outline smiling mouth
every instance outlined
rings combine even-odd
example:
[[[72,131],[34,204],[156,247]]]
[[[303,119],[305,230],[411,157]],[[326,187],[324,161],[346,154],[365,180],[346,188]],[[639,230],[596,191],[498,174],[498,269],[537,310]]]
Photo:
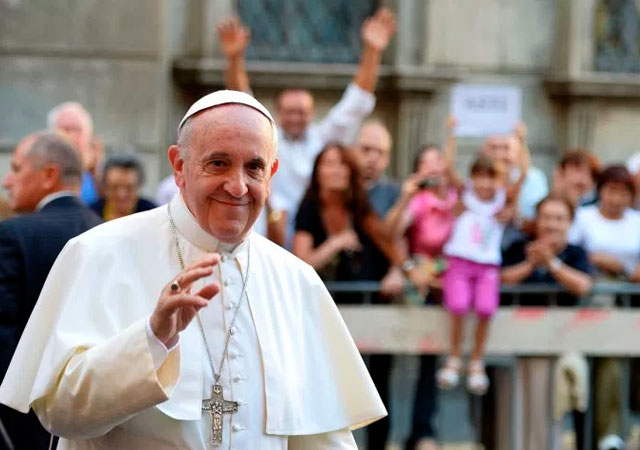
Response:
[[[215,199],[214,199],[216,202],[221,203],[228,206],[239,207],[246,206],[250,203],[239,203],[231,202]]]

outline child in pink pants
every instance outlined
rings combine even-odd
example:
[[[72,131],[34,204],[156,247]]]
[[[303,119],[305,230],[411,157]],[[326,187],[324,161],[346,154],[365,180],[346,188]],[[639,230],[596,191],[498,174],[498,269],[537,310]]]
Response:
[[[493,160],[481,155],[472,165],[470,183],[462,195],[463,213],[457,218],[450,238],[443,250],[447,258],[447,268],[443,280],[444,303],[451,316],[451,350],[444,366],[438,372],[437,377],[439,386],[444,389],[454,388],[459,382],[462,364],[461,359],[464,319],[471,307],[475,309],[478,319],[475,335],[475,340],[468,368],[467,387],[470,392],[481,396],[487,391],[489,383],[483,363],[484,348],[490,320],[499,305],[499,288],[500,284],[499,269],[501,261],[500,247],[504,226],[497,217],[505,208],[507,201],[507,190]]]

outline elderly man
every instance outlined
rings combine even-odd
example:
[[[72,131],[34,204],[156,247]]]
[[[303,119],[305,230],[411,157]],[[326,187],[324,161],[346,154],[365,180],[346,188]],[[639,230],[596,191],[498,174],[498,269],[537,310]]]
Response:
[[[305,192],[316,156],[329,141],[336,141],[351,145],[363,120],[373,111],[375,104],[375,91],[382,54],[387,47],[395,32],[395,18],[392,12],[383,8],[363,23],[361,30],[363,48],[356,74],[339,101],[319,123],[312,123],[314,116],[314,99],[309,91],[302,89],[286,89],[279,95],[277,106],[280,169],[272,184],[272,193],[267,204],[266,225],[263,216],[259,224],[259,231],[266,233],[275,240],[288,246],[293,236],[295,216],[300,202]],[[226,76],[227,88],[249,92],[249,83],[244,64],[244,52],[249,40],[249,31],[234,18],[222,23],[219,28],[222,49],[228,61]]]
[[[387,128],[382,122],[375,120],[368,120],[361,128],[354,146],[354,152],[359,164],[368,194],[368,198],[377,215],[383,218],[391,208],[399,196],[400,189],[397,183],[385,176],[385,172],[389,164],[392,147],[392,138]],[[400,295],[404,289],[405,279],[400,268],[396,266],[392,267],[389,262],[377,248],[373,248],[368,256],[372,261],[371,265],[374,269],[376,281],[381,281],[383,294]],[[373,380],[384,402],[389,405],[390,395],[389,385],[392,363],[392,357],[388,354],[378,354],[369,356],[369,369]],[[390,424],[389,418],[385,418],[368,427],[368,450],[384,450],[388,439]],[[381,296],[374,296],[374,302],[383,302],[388,301]]]
[[[55,107],[48,113],[47,120],[47,125],[50,130],[59,132],[65,134],[71,141],[77,150],[80,152],[83,170],[80,197],[85,204],[89,205],[97,201],[99,197],[95,179],[95,172],[100,159],[98,150],[93,135],[93,122],[91,116],[82,105],[76,102],[65,102]]]
[[[23,330],[39,295],[46,278],[56,258],[68,240],[82,233],[100,222],[99,218],[84,206],[75,196],[80,184],[81,164],[76,151],[64,138],[48,132],[28,136],[17,147],[13,155],[10,172],[4,177],[3,186],[8,190],[10,204],[13,210],[24,215],[0,222],[0,378],[4,377]],[[6,428],[15,449],[48,449],[49,436],[33,414],[24,415],[0,405],[0,419]],[[0,449],[3,440],[0,436]]]
[[[520,176],[520,170],[518,167],[518,161],[526,146],[526,126],[520,122],[517,126],[513,134],[502,136],[489,136],[486,140],[483,147],[483,152],[498,162],[500,168],[508,173],[513,182]],[[529,165],[525,180],[522,185],[518,199],[518,214],[523,219],[534,219],[536,206],[548,193],[549,188],[546,176],[539,168]]]
[[[25,412],[31,405],[49,431],[62,436],[59,449],[231,449],[356,449],[350,429],[383,417],[385,410],[334,303],[315,271],[281,248],[251,231],[269,192],[269,181],[279,166],[276,157],[277,132],[271,114],[249,94],[222,90],[201,99],[190,108],[179,126],[178,141],[168,152],[180,192],[167,206],[113,221],[71,240],[56,262],[0,390],[0,402]]]

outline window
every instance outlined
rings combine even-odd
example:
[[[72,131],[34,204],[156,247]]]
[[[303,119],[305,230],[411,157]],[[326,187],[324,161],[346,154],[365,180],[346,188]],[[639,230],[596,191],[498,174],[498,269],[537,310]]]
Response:
[[[247,59],[339,63],[356,63],[361,49],[360,28],[364,20],[375,12],[378,1],[374,0],[237,0],[237,11],[243,22],[251,28],[251,44],[247,50]]]

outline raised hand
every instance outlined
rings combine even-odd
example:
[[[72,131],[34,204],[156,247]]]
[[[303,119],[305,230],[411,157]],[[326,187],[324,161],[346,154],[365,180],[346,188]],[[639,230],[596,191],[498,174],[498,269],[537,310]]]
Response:
[[[447,117],[445,126],[446,126],[447,133],[450,135],[453,135],[453,133],[457,125],[457,121],[456,117],[452,114],[449,114]]]
[[[396,22],[394,13],[386,8],[381,8],[371,17],[365,20],[361,29],[361,34],[364,45],[380,52],[384,51],[387,47],[396,30]]]
[[[527,133],[527,127],[525,123],[521,121],[517,123],[514,129],[514,134],[518,139],[522,144],[526,141]]]
[[[219,260],[219,256],[215,254],[208,254],[178,274],[176,278],[166,285],[162,291],[155,309],[150,318],[151,329],[156,337],[168,347],[172,347],[178,339],[178,334],[187,327],[197,314],[198,310],[208,305],[209,301],[220,291],[220,286],[216,283],[205,285],[195,294],[190,291],[193,283],[212,274],[215,266]],[[176,280],[180,288],[177,292],[171,289],[171,285]]]
[[[250,29],[242,24],[237,17],[233,17],[224,20],[218,24],[217,29],[221,45],[221,49],[225,56],[230,59],[244,54],[245,50],[249,43],[250,39]]]

